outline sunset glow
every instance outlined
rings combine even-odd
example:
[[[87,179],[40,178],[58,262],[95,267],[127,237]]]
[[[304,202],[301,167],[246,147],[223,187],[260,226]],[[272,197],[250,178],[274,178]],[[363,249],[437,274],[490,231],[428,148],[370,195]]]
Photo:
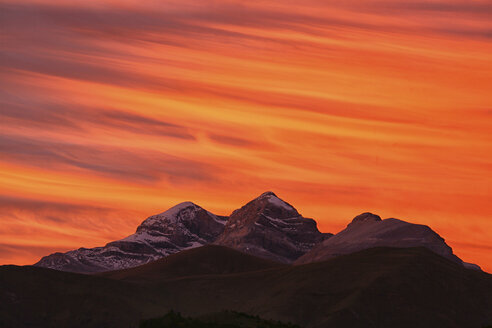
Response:
[[[32,264],[51,252],[98,246],[131,234],[142,220],[183,201],[192,201],[216,214],[229,215],[233,210],[269,189],[296,207],[303,216],[317,219],[321,231],[337,233],[355,216],[366,211],[432,226],[464,261],[476,263],[492,273],[492,133],[492,8],[490,1],[440,0],[427,1],[391,0],[306,1],[266,0],[250,1],[228,0],[104,1],[0,0],[0,264]]]

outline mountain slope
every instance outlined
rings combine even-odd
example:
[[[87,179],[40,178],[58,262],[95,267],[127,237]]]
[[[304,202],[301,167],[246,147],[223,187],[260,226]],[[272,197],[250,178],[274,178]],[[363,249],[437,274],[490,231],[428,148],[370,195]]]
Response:
[[[284,263],[290,263],[308,251],[316,244],[331,236],[331,234],[323,234],[317,229],[316,221],[302,217],[294,207],[279,198],[272,192],[266,192],[231,214],[223,232],[214,243],[233,248],[246,253]]]
[[[251,271],[257,271],[282,266],[282,264],[268,260],[260,258],[222,246],[214,245],[205,246],[183,251],[150,263],[136,267],[127,269],[102,273],[101,276],[114,279],[129,281],[150,281],[154,282],[167,280],[181,277],[205,275],[230,274]]]
[[[109,243],[103,247],[90,248],[82,248],[64,253],[55,253],[42,258],[35,266],[45,267],[65,271],[84,273],[102,272],[133,267],[159,259],[182,250],[201,246],[213,242],[223,230],[227,218],[215,215],[190,202],[184,202],[173,207],[167,211],[147,218],[137,229],[135,233],[123,239]]]
[[[430,228],[424,225],[414,224],[392,218],[383,220],[378,216],[371,213],[363,213],[353,219],[346,229],[338,233],[329,239],[322,242],[297,260],[295,264],[302,264],[311,262],[322,261],[338,256],[351,253],[370,248],[377,247],[425,247],[430,250],[459,264],[464,264],[453,252],[451,248],[445,243],[444,239]]]
[[[40,267],[28,266],[0,266],[0,327],[5,328],[30,327],[45,327],[76,328],[117,327],[128,328],[137,326],[141,316],[141,307],[152,307],[151,296],[147,302],[143,294],[147,292],[134,285],[93,276],[60,271]],[[156,310],[155,315],[160,315]]]
[[[226,309],[286,322],[293,322],[307,328],[337,327],[392,328],[475,328],[492,324],[492,277],[484,272],[469,270],[420,246],[420,248],[375,248],[337,257],[328,261],[292,266],[282,266],[256,271],[181,277],[163,280],[158,276],[137,282],[130,282],[51,270],[43,268],[6,266],[0,267],[0,327],[69,327],[73,328],[112,327],[136,327],[138,320],[161,316],[173,309],[187,316],[198,316],[220,312]],[[236,253],[242,259],[244,254]]]
[[[196,315],[228,309],[258,315],[265,318],[297,323],[302,326],[311,328],[338,327],[390,328],[405,327],[454,328],[481,327],[492,322],[492,279],[489,275],[479,271],[469,270],[424,248],[376,248],[338,257],[328,261],[241,274],[185,278],[167,282],[160,287],[174,297],[167,304],[187,315]]]

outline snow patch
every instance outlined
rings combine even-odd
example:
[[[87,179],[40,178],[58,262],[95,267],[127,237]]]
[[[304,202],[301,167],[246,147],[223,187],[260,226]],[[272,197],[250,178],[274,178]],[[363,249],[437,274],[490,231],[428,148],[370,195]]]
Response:
[[[227,221],[227,219],[222,219],[224,220],[218,219],[220,218],[215,215],[207,211],[208,214],[218,223],[222,225],[225,225]]]
[[[268,194],[270,195],[266,195],[267,198],[270,203],[277,207],[280,207],[290,211],[291,210],[295,209],[294,208],[276,196],[272,194]]]
[[[134,242],[138,242],[157,241],[167,241],[170,239],[166,236],[162,235],[152,235],[150,234],[146,231],[142,232],[141,232],[133,234],[118,241]]]

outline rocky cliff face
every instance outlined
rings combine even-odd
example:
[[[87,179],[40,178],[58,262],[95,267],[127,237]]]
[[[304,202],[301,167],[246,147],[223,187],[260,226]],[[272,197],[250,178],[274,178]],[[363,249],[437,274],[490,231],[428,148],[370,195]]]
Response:
[[[147,218],[137,229],[135,233],[123,239],[109,243],[103,247],[90,248],[82,248],[64,253],[55,253],[42,258],[35,266],[45,267],[65,271],[85,273],[101,272],[132,267],[147,263],[177,252],[211,243],[222,233],[227,218],[215,215],[190,202],[184,202],[164,212]]]
[[[279,198],[272,192],[266,192],[231,214],[223,232],[214,243],[229,247],[257,256],[285,263],[290,263],[308,251],[318,243],[331,236],[331,234],[324,234],[319,231],[314,220],[302,217],[294,207]]]
[[[335,235],[329,239],[324,241],[296,261],[296,264],[321,261],[342,255],[356,252],[362,250],[377,247],[397,247],[401,248],[414,247],[425,247],[430,250],[457,263],[464,264],[453,252],[451,248],[445,243],[444,239],[435,232],[428,226],[410,223],[400,220],[392,218],[383,220],[378,216],[371,213],[363,213],[353,219],[347,228]]]

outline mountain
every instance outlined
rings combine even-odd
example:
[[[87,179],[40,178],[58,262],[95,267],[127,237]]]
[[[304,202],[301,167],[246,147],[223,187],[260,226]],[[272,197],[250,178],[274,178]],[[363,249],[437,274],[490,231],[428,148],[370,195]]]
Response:
[[[466,264],[454,254],[451,248],[446,244],[444,239],[435,232],[430,227],[423,225],[415,224],[392,218],[383,220],[377,215],[370,213],[365,213],[356,216],[346,228],[329,239],[322,242],[297,260],[295,264],[301,264],[319,261],[323,261],[341,255],[353,253],[362,250],[377,247],[425,247],[433,252],[459,264],[472,268],[472,264]]]
[[[35,266],[50,268],[65,271],[84,273],[90,273],[121,269],[133,267],[156,260],[177,252],[211,243],[222,233],[227,218],[215,215],[190,202],[183,202],[164,212],[147,218],[137,229],[135,233],[123,239],[109,243],[103,247],[89,248],[82,248],[64,253],[55,253],[42,258]]]
[[[423,246],[436,253],[469,268],[480,269],[477,265],[462,262],[440,236],[427,226],[410,223],[392,218],[383,220],[379,216],[369,213],[364,213],[354,218],[347,228],[335,235],[320,232],[317,228],[316,221],[302,216],[293,206],[282,200],[272,192],[266,192],[235,211],[229,217],[217,216],[190,202],[182,203],[160,214],[149,217],[138,227],[135,233],[123,239],[109,243],[103,247],[82,248],[64,253],[55,253],[43,258],[34,265],[65,271],[84,273],[93,273],[124,269],[134,267],[157,260],[180,251],[213,243],[235,249],[248,254],[277,262],[300,264],[319,261],[373,247],[416,247]]]
[[[215,215],[190,202],[182,203],[160,214],[149,217],[138,227],[135,233],[123,239],[109,243],[103,247],[89,248],[82,248],[64,253],[55,253],[42,258],[35,266],[45,267],[65,271],[83,273],[95,273],[129,268],[154,261],[183,250],[214,243],[234,248],[253,255],[284,263],[290,263],[308,251],[315,245],[332,235],[319,232],[314,220],[301,217],[295,208],[280,199],[273,192],[266,192],[243,207],[233,212],[227,224],[228,218]]]
[[[285,263],[290,263],[308,251],[318,243],[331,236],[331,234],[323,234],[317,228],[316,221],[302,217],[294,207],[279,198],[272,192],[266,192],[231,214],[223,232],[214,243],[216,244],[226,246],[257,256]]]
[[[188,257],[197,264],[187,264],[191,271],[216,261],[213,265],[224,269],[231,259],[240,270],[209,272],[199,274],[183,272],[184,276],[178,277],[180,269],[170,265],[164,270],[157,265],[155,274],[147,270],[145,279],[130,281],[125,277],[110,277],[78,274],[37,267],[0,266],[0,327],[68,327],[72,328],[113,327],[137,327],[140,320],[164,316],[172,309],[186,316],[202,317],[227,310],[241,312],[271,320],[295,323],[305,328],[415,328],[478,328],[492,324],[492,276],[483,272],[468,269],[423,247],[413,248],[373,248],[315,263],[254,268],[244,271],[250,263],[258,263],[233,250],[217,257],[222,248],[206,247],[194,255],[199,249],[184,251],[177,255]],[[172,273],[163,279],[164,271]],[[175,265],[180,266],[184,260],[178,260]]]
[[[147,264],[132,268],[121,270],[105,272],[100,274],[101,276],[113,279],[128,281],[142,282],[149,281],[162,281],[181,277],[207,275],[230,274],[251,271],[259,271],[281,266],[283,264],[257,257],[222,246],[214,245],[207,245],[205,246],[192,249],[173,254],[161,259]]]

